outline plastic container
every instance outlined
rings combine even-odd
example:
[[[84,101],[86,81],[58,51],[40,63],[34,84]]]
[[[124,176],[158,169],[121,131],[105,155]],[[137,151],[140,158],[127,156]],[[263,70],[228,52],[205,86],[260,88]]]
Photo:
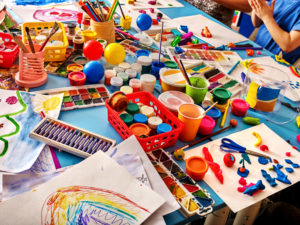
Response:
[[[120,117],[125,124],[129,127],[133,122],[133,116],[130,114],[126,113],[122,113],[121,115],[120,113]]]
[[[141,56],[149,56],[150,55],[150,51],[149,51],[145,49],[139,49],[141,50],[137,50],[136,53],[136,58],[139,58]]]
[[[145,105],[140,107],[140,112],[149,118],[150,117],[156,116],[155,115],[155,113],[153,107]]]
[[[97,33],[96,37],[98,38],[96,39],[103,39],[107,41],[107,44],[114,43],[115,41],[115,36],[114,21],[112,18],[111,20],[103,22],[97,22],[93,20],[91,20],[91,26],[92,30],[96,32]]]
[[[218,109],[214,107],[210,109],[206,114],[206,115],[211,117],[212,118],[217,122],[218,120],[221,116],[221,111]],[[207,109],[206,107],[205,110]]]
[[[129,79],[136,78],[137,74],[137,71],[132,69],[127,69],[126,68],[125,73],[127,73],[129,77]]]
[[[4,68],[8,68],[11,67],[17,58],[19,53],[19,48],[16,44],[15,47],[10,51],[0,50],[0,67]],[[5,44],[8,44],[13,43],[12,41],[12,37],[8,34],[0,32],[0,37],[3,41],[5,46]]]
[[[117,66],[118,67],[114,67],[113,70],[117,72],[115,73],[124,72],[125,70],[125,69],[121,67]]]
[[[148,137],[150,133],[151,129],[145,124],[141,123],[134,123],[136,124],[132,124],[129,128],[133,134],[140,138]]]
[[[185,92],[186,84],[186,82],[183,76],[180,71],[180,70],[171,69],[167,70],[161,69],[162,72],[160,73],[161,85],[161,90],[162,92],[169,91],[176,91]]]
[[[131,63],[131,69],[135,70],[137,73],[141,75],[142,70],[142,66],[141,65],[137,63],[133,63],[132,65]]]
[[[157,78],[155,79],[159,79],[159,73],[161,69],[165,67],[165,64],[161,62],[156,61],[152,63],[151,71],[151,75],[152,74]]]
[[[120,88],[121,89],[119,90],[125,94],[129,94],[133,93],[133,91],[132,87],[128,86],[123,86]]]
[[[105,77],[105,85],[109,85],[107,86],[111,85],[111,81],[110,83],[112,77],[116,77],[116,73],[117,75],[116,71],[112,70],[105,70],[105,75],[104,73]]]
[[[177,69],[178,67],[176,63],[177,62],[171,61],[165,61],[164,63],[167,68],[172,69]]]
[[[199,134],[204,136],[207,135],[211,134],[215,126],[215,120],[207,115],[203,117],[200,124],[198,132]]]
[[[155,76],[154,76],[150,74],[145,74],[140,77],[141,83],[141,91],[146,91],[152,93],[153,93],[155,84],[156,83],[156,79]]]
[[[78,71],[74,71],[74,72],[69,73],[68,77],[70,85],[73,86],[80,86],[85,84],[86,79],[86,75],[82,72]]]
[[[117,77],[120,77],[123,81],[123,85],[128,85],[128,81],[129,77],[127,73],[123,72],[119,72],[118,74],[117,72]]]
[[[127,107],[126,110],[127,112],[131,114],[135,114],[139,112],[139,107],[136,103],[130,102]]]
[[[138,79],[130,79],[129,84],[130,88],[131,86],[133,90],[133,92],[139,92],[141,88],[141,81]]]
[[[245,100],[239,99],[234,99],[233,101],[232,99],[231,106],[231,111],[234,115],[242,117],[246,115],[247,111],[248,110],[250,106],[249,105]]]
[[[223,88],[215,88],[212,93],[213,99],[214,102],[218,102],[218,105],[225,105],[230,97],[231,97],[231,91],[230,93],[227,89]]]
[[[112,77],[110,81],[112,92],[119,91],[121,87],[123,84],[123,79],[119,77]]]
[[[164,104],[164,106],[168,108],[173,114],[177,116],[178,114],[178,109],[180,105],[185,104],[193,104],[194,102],[192,98],[184,93],[177,91],[167,91],[159,95],[158,99]]]
[[[67,24],[68,30],[68,34],[71,35],[75,35],[76,31],[76,23],[69,23]]]
[[[97,39],[97,40],[102,46],[104,50],[107,45],[107,41],[103,39]]]
[[[162,123],[163,122],[162,119],[156,116],[152,116],[154,117],[150,117],[148,120],[148,126],[153,129],[156,130],[158,125]]]
[[[130,30],[131,28],[132,17],[131,17],[127,15],[125,15],[125,19],[123,16],[121,16],[120,21],[121,28],[122,27],[126,30]]]
[[[208,165],[207,161],[203,158],[198,156],[191,156],[193,157],[189,157],[186,161],[185,159],[186,172],[188,175],[196,181],[199,181],[203,179],[208,169]]]
[[[137,115],[136,113],[133,117],[134,123],[140,123],[147,124],[148,120],[147,116],[143,115],[145,114],[138,113]]]
[[[85,31],[81,31],[81,35],[83,39],[84,43],[90,40],[96,40],[97,38],[97,33],[95,31],[89,30],[83,30]]]
[[[44,61],[48,62],[51,61],[65,61],[66,51],[69,45],[66,33],[64,27],[63,23],[59,22],[57,22],[58,25],[61,31],[60,40],[60,41],[64,42],[62,46],[53,46],[45,47],[45,56]],[[52,28],[54,24],[54,22],[27,22],[22,24],[22,39],[25,44],[27,41],[27,37],[25,29],[27,26],[30,30],[34,28],[37,34],[39,31],[47,28],[48,29]]]
[[[134,93],[127,95],[127,98],[134,103],[141,103],[153,107],[157,116],[158,116],[165,122],[172,126],[172,131],[165,133],[156,135],[146,138],[141,138],[137,137],[138,141],[146,152],[155,150],[159,148],[166,148],[175,145],[179,134],[183,128],[183,124],[160,102],[153,95],[148,92],[137,92],[139,93]],[[108,120],[115,129],[124,140],[129,137],[134,133],[129,129],[128,129],[124,122],[120,119],[118,113],[110,107],[107,100],[105,103],[108,111]]]
[[[75,35],[73,39],[73,46],[74,50],[82,50],[84,45],[84,41],[82,37],[83,36]]]
[[[117,66],[124,69],[124,71],[130,68],[131,67],[129,63],[123,62],[121,63]]]
[[[144,56],[139,56],[137,60],[140,65],[142,66],[142,69],[141,74],[149,74],[151,70],[152,60],[150,57]]]
[[[150,53],[150,55],[149,55],[152,60],[152,62],[159,61],[159,53],[153,52],[154,53]],[[162,53],[160,59],[163,59],[164,55],[163,57]]]
[[[157,134],[160,134],[169,132],[173,129],[172,128],[169,124],[165,123],[162,123],[158,125],[157,128]]]
[[[186,94],[193,98],[194,102],[197,104],[201,104],[205,97],[208,90],[209,84],[208,80],[205,79],[200,77],[192,77],[191,76],[190,81],[192,85],[187,84],[186,87]]]

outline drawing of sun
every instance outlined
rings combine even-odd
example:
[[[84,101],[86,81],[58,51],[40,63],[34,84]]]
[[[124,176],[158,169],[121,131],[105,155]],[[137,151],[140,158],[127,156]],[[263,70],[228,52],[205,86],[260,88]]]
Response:
[[[48,116],[48,114],[52,114],[52,112],[55,112],[60,109],[62,101],[62,96],[58,95],[48,95],[50,96],[44,95],[35,95],[32,100],[34,107],[34,111],[37,112],[44,111]]]

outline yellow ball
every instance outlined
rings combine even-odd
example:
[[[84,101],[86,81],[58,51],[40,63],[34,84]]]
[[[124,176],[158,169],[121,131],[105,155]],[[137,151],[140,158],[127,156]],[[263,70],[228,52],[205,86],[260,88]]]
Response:
[[[173,154],[176,160],[183,160],[185,155],[184,150],[182,149],[179,149],[175,150]]]
[[[113,65],[117,65],[123,62],[125,58],[126,55],[124,47],[120,44],[116,43],[112,43],[108,45],[107,46],[104,51],[104,56],[107,62]]]

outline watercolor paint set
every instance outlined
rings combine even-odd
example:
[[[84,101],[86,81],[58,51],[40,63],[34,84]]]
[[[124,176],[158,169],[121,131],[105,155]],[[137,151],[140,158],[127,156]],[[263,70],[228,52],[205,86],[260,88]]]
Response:
[[[105,85],[101,84],[97,84],[93,85],[75,86],[61,88],[38,91],[36,93],[48,95],[54,95],[64,93],[62,106],[61,111],[66,111],[76,109],[92,107],[105,105],[105,100],[109,98],[110,94]]]
[[[36,139],[56,148],[84,158],[88,157],[93,154],[99,151],[103,151],[104,152],[108,151],[111,147],[115,146],[116,142],[115,140],[87,131],[64,122],[49,117],[45,117],[30,133],[29,137]]]
[[[214,201],[207,192],[200,187],[190,176],[185,173],[182,169],[172,158],[167,152],[162,149],[158,149],[151,152],[147,153],[148,157],[159,174],[170,191],[176,199],[180,205],[181,209],[185,216],[191,216],[197,214],[203,216],[211,212],[212,212],[212,206],[214,205]]]
[[[119,43],[124,47],[126,52],[134,56],[136,55],[136,51],[143,49],[150,51],[152,53],[158,53],[158,50],[148,46],[138,43],[134,41],[129,40],[125,40]]]

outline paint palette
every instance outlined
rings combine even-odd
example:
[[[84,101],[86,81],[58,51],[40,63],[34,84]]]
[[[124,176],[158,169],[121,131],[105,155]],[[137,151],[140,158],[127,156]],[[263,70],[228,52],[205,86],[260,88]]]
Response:
[[[29,136],[45,143],[56,148],[60,149],[75,155],[85,158],[99,151],[107,152],[107,151],[116,144],[116,141],[82,129],[61,121],[53,119],[49,117],[46,117],[31,131]]]
[[[136,51],[143,49],[145,49],[151,52],[152,53],[158,53],[158,50],[155,49],[151,47],[143,45],[134,41],[129,40],[125,40],[119,43],[124,47],[126,52],[134,56],[136,55]]]
[[[59,94],[64,93],[62,106],[61,111],[66,111],[75,109],[86,108],[90,107],[101,106],[105,104],[105,100],[109,98],[110,94],[109,92],[103,84],[97,84],[93,85],[89,85],[69,87],[46,90],[38,91],[36,93],[44,94],[49,95]]]
[[[203,216],[211,212],[214,201],[207,192],[200,187],[192,178],[185,173],[182,169],[172,158],[167,152],[162,149],[159,149],[154,151],[147,153],[148,157],[159,174],[168,188],[181,206],[182,211],[185,216],[191,216],[197,214]]]

